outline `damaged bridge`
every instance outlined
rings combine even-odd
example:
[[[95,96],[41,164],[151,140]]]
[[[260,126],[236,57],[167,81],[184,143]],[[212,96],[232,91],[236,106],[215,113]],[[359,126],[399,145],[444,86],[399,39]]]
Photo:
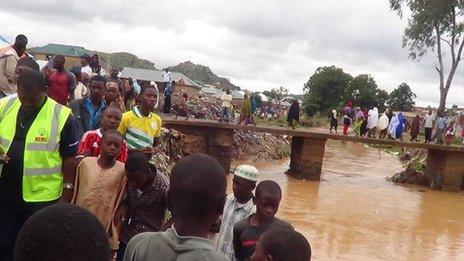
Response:
[[[190,150],[191,152],[206,153],[214,157],[223,165],[226,170],[229,170],[231,162],[232,150],[234,142],[233,135],[236,130],[267,133],[292,136],[290,162],[288,174],[298,179],[317,181],[321,180],[321,172],[325,149],[325,144],[327,140],[334,140],[370,144],[375,144],[393,147],[409,147],[421,149],[427,149],[428,153],[425,174],[430,183],[438,173],[443,176],[443,190],[450,191],[459,191],[464,175],[464,147],[460,146],[450,146],[433,144],[415,143],[400,141],[358,137],[330,134],[308,129],[300,129],[294,130],[289,128],[265,126],[259,126],[231,124],[224,124],[213,121],[203,120],[187,120],[163,119],[164,123],[166,127],[175,129],[184,133],[198,137],[197,141]]]

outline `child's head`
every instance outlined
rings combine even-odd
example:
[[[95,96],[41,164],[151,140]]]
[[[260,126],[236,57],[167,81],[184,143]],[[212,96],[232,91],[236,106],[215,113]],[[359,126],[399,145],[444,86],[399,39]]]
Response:
[[[129,186],[139,189],[143,189],[149,179],[149,176],[152,171],[150,167],[149,161],[146,156],[143,152],[137,152],[137,151],[129,154],[125,164],[125,171]]]
[[[234,173],[233,182],[233,191],[234,195],[240,202],[253,196],[252,191],[256,188],[256,183],[259,178],[259,173],[257,169],[253,166],[249,165],[241,165],[237,167]]]
[[[123,141],[123,137],[122,136],[117,130],[112,129],[108,130],[107,130],[103,133],[100,146],[101,154],[104,157],[115,159],[121,152],[121,149]]]
[[[15,248],[15,260],[19,261],[40,260],[66,260],[70,261],[91,260],[110,260],[110,251],[109,242],[104,228],[96,216],[89,211],[72,204],[55,204],[38,211],[27,220],[18,235]]]
[[[172,169],[170,181],[170,187],[168,195],[168,205],[173,215],[175,225],[179,220],[195,222],[197,226],[208,233],[212,225],[216,223],[222,213],[225,201],[226,193],[226,177],[224,169],[217,160],[210,156],[205,154],[193,154],[179,160]]]
[[[271,221],[274,217],[278,210],[282,195],[281,189],[277,183],[270,180],[266,180],[259,183],[256,189],[254,201],[257,210],[256,213],[260,218],[260,220],[267,221]]]
[[[156,89],[149,85],[148,86],[144,86],[141,88],[140,97],[140,101],[142,108],[150,110],[154,108],[156,102],[157,94],[158,96]]]
[[[122,113],[120,108],[116,106],[112,105],[111,105],[107,107],[106,108],[102,115],[101,123],[101,127],[103,131],[106,131],[112,129],[117,129],[120,123],[122,117]]]
[[[254,253],[251,257],[251,261],[265,261],[269,260],[276,261],[307,261],[311,260],[311,248],[309,243],[303,235],[296,231],[289,229],[272,229],[265,232],[259,239],[256,245]]]
[[[117,101],[119,100],[120,96],[118,83],[117,83],[113,81],[110,81],[106,83],[106,86],[105,99],[108,105],[112,102]]]

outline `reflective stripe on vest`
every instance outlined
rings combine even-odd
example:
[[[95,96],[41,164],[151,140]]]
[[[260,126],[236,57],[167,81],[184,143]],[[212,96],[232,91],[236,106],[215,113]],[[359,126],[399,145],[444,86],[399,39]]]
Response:
[[[58,172],[61,172],[62,165],[58,165],[58,166],[50,168],[25,168],[24,171],[24,175],[28,176],[39,175],[52,175]]]
[[[6,114],[13,105],[17,98],[16,94],[15,96],[11,97],[5,97],[5,99],[8,99],[5,106],[0,113],[0,122]]]
[[[0,145],[3,147],[10,147],[11,143],[12,142],[4,138],[0,137]],[[5,151],[4,153],[6,153]]]

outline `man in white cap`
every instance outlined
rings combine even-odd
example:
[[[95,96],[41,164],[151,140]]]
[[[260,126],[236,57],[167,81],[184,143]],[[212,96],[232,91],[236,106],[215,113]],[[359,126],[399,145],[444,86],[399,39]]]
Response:
[[[233,229],[235,224],[240,221],[247,218],[255,212],[255,208],[253,202],[253,191],[256,187],[256,183],[259,179],[259,172],[254,166],[248,165],[239,165],[234,173],[233,182],[233,194],[228,195],[226,201],[224,208],[216,251],[225,256],[230,260],[235,260],[235,257],[233,243]]]

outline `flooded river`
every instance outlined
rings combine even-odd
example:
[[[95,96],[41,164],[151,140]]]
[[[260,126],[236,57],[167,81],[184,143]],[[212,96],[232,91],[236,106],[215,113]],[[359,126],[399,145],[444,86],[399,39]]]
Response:
[[[307,182],[295,180],[284,175],[288,162],[273,162],[257,163],[263,179],[271,179],[279,183],[282,188],[284,196],[277,215],[293,224],[295,228],[307,237],[313,249],[313,260],[464,260],[464,194],[433,191],[418,187],[396,185],[386,181],[385,177],[390,176],[403,168],[396,157],[359,144],[335,142],[327,142],[323,168],[323,182]]]

